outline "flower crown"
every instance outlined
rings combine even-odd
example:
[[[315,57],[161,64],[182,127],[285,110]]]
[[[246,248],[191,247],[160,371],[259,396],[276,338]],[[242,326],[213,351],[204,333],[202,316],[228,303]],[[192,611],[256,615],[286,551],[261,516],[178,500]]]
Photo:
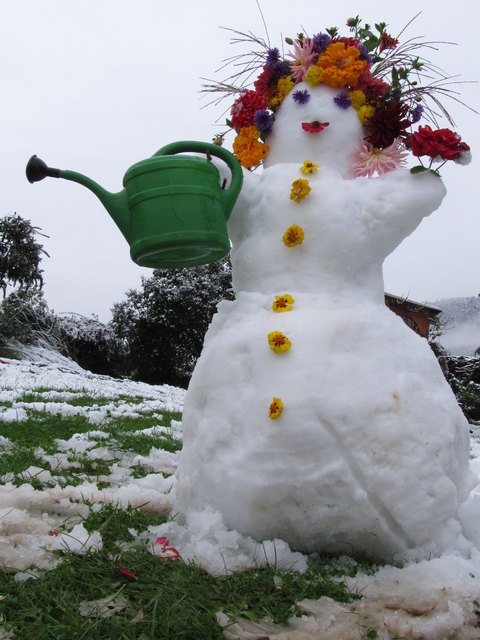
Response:
[[[432,130],[428,124],[412,134],[411,127],[424,116],[433,124],[437,124],[437,109],[453,125],[452,119],[438,98],[446,96],[455,99],[456,92],[448,87],[451,80],[417,53],[424,47],[433,48],[435,43],[422,43],[419,38],[412,38],[402,45],[386,31],[386,23],[375,24],[375,33],[367,23],[362,28],[360,19],[357,15],[346,22],[351,34],[348,38],[340,36],[336,27],[309,37],[300,32],[295,39],[284,38],[291,49],[283,58],[278,48],[271,48],[254,36],[235,31],[234,42],[253,42],[262,49],[245,56],[235,56],[228,61],[245,67],[224,82],[204,86],[206,92],[220,91],[224,94],[239,93],[231,109],[227,126],[237,132],[233,145],[234,154],[244,167],[251,170],[260,165],[269,149],[265,141],[272,130],[276,112],[287,95],[293,91],[292,99],[300,105],[307,103],[311,97],[308,89],[294,89],[301,81],[312,87],[323,85],[339,90],[333,99],[339,109],[355,109],[366,132],[360,151],[370,156],[369,170],[363,172],[358,166],[355,175],[372,175],[376,169],[374,159],[385,157],[398,159],[393,166],[387,162],[379,165],[395,168],[405,155],[406,148],[419,157],[425,155],[430,156],[430,167],[419,167],[417,171],[430,168],[434,160],[455,160],[466,165],[470,159],[469,148],[456,133],[447,129]],[[260,74],[253,83],[253,88],[236,87],[227,80],[247,78],[260,69]],[[307,133],[320,133],[329,123],[312,122],[301,124]],[[216,137],[217,144],[222,144],[225,133]],[[422,85],[424,77],[429,81]]]

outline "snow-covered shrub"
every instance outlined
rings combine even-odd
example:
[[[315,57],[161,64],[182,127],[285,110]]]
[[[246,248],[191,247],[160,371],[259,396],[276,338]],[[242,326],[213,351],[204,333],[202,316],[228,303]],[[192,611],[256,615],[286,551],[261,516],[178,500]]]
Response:
[[[480,357],[473,357],[441,355],[439,359],[443,372],[453,391],[466,417],[471,423],[480,424]]]
[[[143,381],[153,383],[163,383],[186,387],[202,348],[205,334],[219,301],[231,295],[231,269],[229,260],[222,260],[215,263],[192,268],[155,270],[151,278],[143,278],[140,290],[128,290],[126,300],[114,305],[112,325],[118,339],[127,341],[128,346],[128,375]]]
[[[55,338],[55,316],[48,308],[47,304],[43,298],[42,292],[34,289],[27,290],[19,289],[2,300],[0,304],[0,344],[5,345],[13,340],[23,344],[33,344],[41,340],[51,343]]]
[[[123,359],[126,351],[123,342],[117,338],[111,325],[102,323],[95,317],[88,318],[76,313],[67,313],[56,316],[56,335],[61,345],[61,351],[78,363],[83,368],[96,373],[118,376],[123,373]]]

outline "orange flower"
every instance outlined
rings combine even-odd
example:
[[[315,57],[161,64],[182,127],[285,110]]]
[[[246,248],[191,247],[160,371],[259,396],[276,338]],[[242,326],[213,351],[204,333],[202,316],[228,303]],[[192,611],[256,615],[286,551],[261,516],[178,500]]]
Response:
[[[304,231],[299,225],[293,224],[286,230],[283,236],[283,241],[286,247],[291,248],[302,244],[304,237]]]
[[[346,46],[344,42],[334,42],[327,47],[325,53],[321,54],[317,62],[317,66],[323,69],[322,78],[322,82],[328,86],[341,88],[348,85],[355,86],[362,71],[367,67],[367,60],[358,60],[360,53],[359,49],[354,46]]]
[[[259,140],[260,133],[255,126],[251,126],[241,128],[239,133],[233,143],[233,150],[235,155],[242,166],[248,169],[258,166],[262,161],[269,150],[269,146]]]
[[[273,397],[271,405],[270,403],[269,412],[269,416],[271,420],[275,420],[279,418],[283,410],[283,404],[281,399],[276,397]]]
[[[292,306],[294,303],[294,299],[289,294],[285,294],[280,296],[275,295],[275,300],[272,305],[273,311],[278,312],[287,312],[292,310]]]

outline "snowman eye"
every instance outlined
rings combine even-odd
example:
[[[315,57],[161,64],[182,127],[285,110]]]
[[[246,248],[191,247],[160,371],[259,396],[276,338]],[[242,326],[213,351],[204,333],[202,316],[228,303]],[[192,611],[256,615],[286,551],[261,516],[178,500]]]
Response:
[[[310,99],[310,93],[306,90],[297,90],[293,92],[292,97],[295,102],[300,105],[306,104]]]
[[[344,92],[340,92],[333,98],[333,102],[339,107],[344,110],[349,109],[347,108],[351,107],[352,103],[348,94],[348,93]]]

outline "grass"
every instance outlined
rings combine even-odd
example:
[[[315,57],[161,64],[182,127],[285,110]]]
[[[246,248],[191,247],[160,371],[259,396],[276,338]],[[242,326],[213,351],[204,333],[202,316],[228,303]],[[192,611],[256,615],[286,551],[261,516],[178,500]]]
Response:
[[[0,602],[0,610],[17,636],[23,640],[80,639],[144,639],[183,638],[190,640],[224,637],[214,617],[219,609],[231,616],[240,615],[256,620],[267,616],[277,622],[284,622],[298,611],[295,603],[304,598],[316,599],[325,595],[345,603],[353,598],[343,584],[333,581],[325,564],[313,564],[304,575],[289,570],[280,572],[273,566],[239,572],[217,579],[193,564],[158,560],[144,545],[116,553],[105,549],[85,556],[68,555],[57,568],[44,574],[42,579],[16,583],[12,576],[4,573],[0,575],[0,588],[3,598]],[[100,617],[98,609],[101,600],[110,597],[120,601],[123,607],[109,618]],[[100,529],[109,541],[117,525],[115,514],[111,512]],[[88,616],[82,615],[82,603],[97,601],[97,611]],[[134,574],[135,579],[127,577],[120,571],[124,567]],[[138,525],[136,514],[132,514],[131,523]]]
[[[160,559],[131,532],[143,533],[149,527],[165,522],[167,515],[111,504],[96,505],[85,502],[89,515],[83,515],[83,525],[89,533],[100,532],[103,544],[102,550],[81,555],[57,550],[63,560],[51,571],[35,571],[40,578],[17,582],[12,573],[0,570],[0,638],[11,636],[23,640],[73,640],[116,639],[158,640],[169,639],[202,640],[224,638],[215,616],[219,610],[232,617],[240,615],[256,621],[266,616],[279,624],[299,612],[296,603],[305,598],[316,599],[324,595],[345,602],[357,597],[348,591],[343,581],[346,569],[334,558],[318,558],[310,562],[307,572],[281,571],[272,565],[215,578],[194,564]],[[116,463],[126,468],[132,478],[142,478],[152,472],[147,464],[142,464],[135,456],[148,456],[153,447],[172,452],[180,450],[181,442],[171,431],[140,433],[158,424],[168,428],[172,420],[180,420],[180,414],[163,411],[161,421],[154,412],[93,424],[83,415],[61,416],[26,406],[28,420],[17,423],[0,423],[0,435],[8,439],[8,444],[0,449],[0,477],[9,474],[15,487],[27,483],[39,491],[45,488],[39,477],[30,478],[23,473],[28,467],[35,466],[50,472],[55,482],[73,487],[85,481],[96,483],[99,489],[110,488],[112,466]],[[142,399],[126,397],[92,399],[78,393],[73,400],[63,401],[74,407],[100,406],[111,403],[139,403]],[[86,450],[67,447],[59,441],[69,441],[75,433],[89,436]],[[41,402],[43,390],[37,389],[22,397],[22,403]],[[93,457],[92,450],[104,446],[109,452],[107,459]],[[351,573],[358,568],[365,570],[365,566],[355,565]]]

